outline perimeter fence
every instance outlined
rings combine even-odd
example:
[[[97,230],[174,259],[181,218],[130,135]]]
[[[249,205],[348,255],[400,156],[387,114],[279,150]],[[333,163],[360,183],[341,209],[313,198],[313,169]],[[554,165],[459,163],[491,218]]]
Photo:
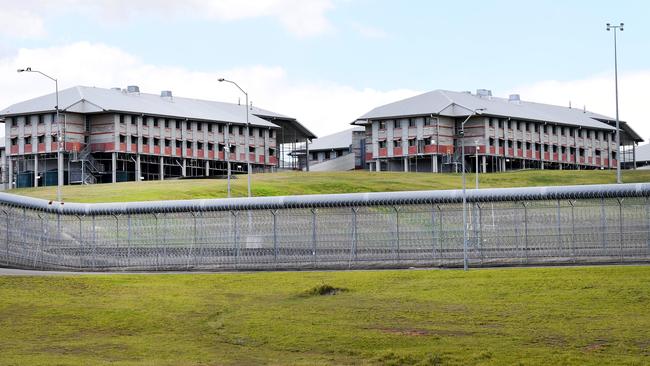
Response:
[[[337,269],[346,268],[400,268],[414,266],[456,267],[464,264],[464,232],[467,239],[467,259],[470,266],[631,262],[650,262],[650,184],[636,184],[467,190],[466,198],[467,226],[463,226],[462,190],[300,196],[94,204],[60,203],[0,193],[0,265],[33,269],[95,271],[235,270]]]

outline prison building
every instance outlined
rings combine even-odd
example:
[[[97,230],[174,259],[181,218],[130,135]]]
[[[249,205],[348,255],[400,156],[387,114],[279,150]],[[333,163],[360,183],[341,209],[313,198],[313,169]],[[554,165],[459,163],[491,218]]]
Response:
[[[635,161],[634,167],[638,169],[643,169],[645,170],[650,169],[650,143],[646,144],[635,147],[635,156],[634,163]]]
[[[461,172],[461,146],[465,146],[466,170],[486,172],[500,172],[513,169],[615,169],[617,161],[615,120],[611,117],[591,112],[583,108],[574,108],[523,101],[517,93],[506,98],[493,97],[490,90],[480,89],[475,93],[436,90],[375,108],[351,123],[366,127],[366,163],[369,170],[381,171]],[[634,146],[643,140],[626,122],[620,121],[622,167],[629,161],[634,166]],[[463,129],[462,124],[469,117]]]
[[[251,162],[253,171],[260,172],[292,167],[284,165],[279,157],[283,150],[294,148],[296,144],[316,137],[294,118],[251,106],[195,99],[174,97],[171,91],[163,91],[160,95],[141,93],[137,86],[110,89],[78,86],[59,91],[59,121],[56,120],[55,94],[50,94],[15,104],[0,112],[0,118],[5,118],[5,137],[9,188],[54,185],[58,184],[57,151],[62,148],[64,184],[80,184],[148,180],[161,180],[169,178],[220,176],[226,174],[228,163],[234,173],[246,172],[247,158]],[[250,115],[247,129],[247,106]],[[57,139],[60,129],[62,138]]]
[[[291,152],[293,156],[298,157],[301,170],[320,171],[344,171],[365,168],[365,128],[361,127],[354,127],[336,133],[318,138],[307,144],[306,149],[304,146]]]

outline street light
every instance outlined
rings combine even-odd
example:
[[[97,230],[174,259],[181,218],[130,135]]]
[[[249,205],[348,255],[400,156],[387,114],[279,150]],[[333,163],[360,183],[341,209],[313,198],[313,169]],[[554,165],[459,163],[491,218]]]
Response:
[[[618,87],[617,66],[617,39],[616,37],[617,29],[624,30],[624,23],[620,23],[619,25],[611,25],[610,23],[606,23],[606,30],[608,31],[613,30],[614,42],[614,55],[615,77],[615,92],[616,114],[616,144],[617,162],[616,166],[617,170],[617,183],[622,183],[622,179],[621,175],[620,164],[621,157],[620,150],[620,139],[619,116]]]
[[[227,82],[232,84],[236,86],[245,96],[245,100],[246,104],[245,103],[246,117],[246,131],[245,135],[246,145],[246,156],[247,168],[248,190],[248,197],[252,197],[251,190],[251,170],[250,157],[249,146],[250,140],[249,142],[250,135],[249,131],[250,129],[249,116],[248,93],[241,88],[236,82],[223,78],[219,78],[218,81],[221,82]],[[230,173],[227,178],[230,179]]]
[[[458,105],[463,108],[470,110],[471,114],[462,122],[461,127],[460,135],[461,139],[462,179],[462,199],[463,221],[463,266],[465,271],[469,270],[468,269],[468,254],[467,231],[467,221],[466,198],[466,188],[465,165],[465,155],[464,132],[464,127],[466,123],[472,117],[476,115],[480,115],[486,108],[470,109]]]
[[[478,152],[478,148],[479,140],[475,138],[474,142],[475,146],[475,189],[479,190],[479,171]]]
[[[62,160],[63,141],[61,127],[59,116],[59,103],[58,80],[40,71],[36,70],[32,70],[31,66],[26,68],[17,70],[18,73],[27,72],[32,72],[40,74],[45,77],[55,82],[55,89],[56,105],[55,105],[57,128],[58,148],[57,155],[57,201],[62,202],[63,169],[63,158]]]

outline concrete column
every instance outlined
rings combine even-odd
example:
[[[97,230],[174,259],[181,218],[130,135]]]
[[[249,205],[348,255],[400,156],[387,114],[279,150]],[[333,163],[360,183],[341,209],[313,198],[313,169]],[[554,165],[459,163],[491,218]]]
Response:
[[[186,177],[186,167],[187,167],[186,163],[186,159],[184,157],[182,160],[182,176],[185,177]]]
[[[205,163],[205,176],[208,177],[209,175],[209,160],[206,160]]]
[[[309,158],[310,160],[309,153],[309,141],[307,138],[305,141],[305,168],[308,173],[309,171]]]
[[[114,152],[112,154],[112,183],[116,183],[117,181],[117,154],[118,153]]]
[[[136,158],[135,173],[135,181],[140,183],[142,174],[141,173],[141,161],[140,154],[136,154]]]
[[[34,157],[34,187],[37,187],[38,185],[39,180],[38,179],[38,169],[39,171],[38,164],[38,154],[35,154]]]
[[[164,158],[165,157],[161,156],[159,158],[159,180],[164,180]]]
[[[561,163],[559,163],[559,170],[563,170],[563,164]]]
[[[542,159],[541,164],[541,170],[544,170],[544,167],[545,163]]]
[[[506,172],[507,171],[506,160],[507,159],[503,158],[501,160],[502,168],[502,172]]]
[[[439,172],[438,163],[437,155],[432,155],[432,171],[433,173],[437,173]]]
[[[404,168],[404,172],[408,172],[409,170],[408,161],[408,157],[404,157],[403,160]]]
[[[487,173],[487,160],[485,155],[484,155],[481,157],[482,173]]]
[[[522,165],[523,169],[526,169],[526,159],[522,159]]]
[[[13,183],[13,159],[9,156],[7,156],[8,175],[7,178],[7,185],[8,189],[10,189],[14,188]],[[6,146],[11,146],[10,144]]]
[[[380,162],[378,159],[376,162],[376,171],[379,172],[381,171],[381,167]]]

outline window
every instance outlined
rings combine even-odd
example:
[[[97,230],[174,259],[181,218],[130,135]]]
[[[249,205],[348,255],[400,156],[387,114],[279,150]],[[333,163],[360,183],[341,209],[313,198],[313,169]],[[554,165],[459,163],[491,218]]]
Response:
[[[175,143],[175,147],[177,148],[181,148],[183,144],[182,141],[183,140],[176,140]]]
[[[416,120],[412,118],[411,118],[409,119],[408,120],[408,124],[409,128],[416,127]]]
[[[398,148],[401,147],[401,140],[393,140],[393,146],[394,148]]]
[[[566,152],[566,148],[565,146],[561,146],[561,154],[565,154]]]
[[[535,143],[534,147],[535,149],[535,151],[540,152],[540,147],[542,146],[538,143]]]
[[[384,121],[379,121],[378,124],[378,128],[381,130],[386,129],[386,122]]]
[[[223,125],[221,124],[217,124],[217,132],[219,133],[223,133]]]
[[[271,148],[269,148],[269,154],[270,156],[274,156],[275,154],[275,149]]]
[[[408,142],[408,146],[411,147],[417,146],[416,145],[416,140],[414,139],[409,139]]]
[[[251,137],[254,135],[254,128],[248,127],[248,136]]]
[[[202,131],[202,127],[203,123],[199,122],[198,121],[196,125],[197,127],[197,131]]]
[[[158,138],[154,138],[153,141],[153,145],[155,146],[159,146],[160,144],[160,139]]]
[[[11,127],[16,127],[17,125],[17,121],[14,117],[12,120],[11,118]]]
[[[386,148],[386,141],[379,141],[378,143],[378,147],[381,148]]]
[[[38,144],[43,144],[44,142],[44,136],[42,135],[40,136],[38,136]]]
[[[25,137],[24,140],[24,144],[31,144],[31,137]]]
[[[236,147],[235,145],[230,145],[229,152],[230,153],[235,153],[236,151]]]
[[[186,121],[186,129],[189,130],[191,129],[191,123],[190,121]]]
[[[510,140],[508,140],[507,143],[508,148],[512,148],[513,146],[513,142]]]
[[[233,127],[234,126],[230,125],[228,127],[228,132],[229,134],[233,134]]]
[[[199,150],[203,149],[203,143],[201,142],[197,142],[197,149],[199,149]]]
[[[43,115],[39,115],[38,118],[38,125],[42,125],[44,122],[44,120]]]
[[[137,123],[137,117],[133,116],[131,118],[131,125],[136,125]]]
[[[274,130],[269,130],[269,138],[274,138],[275,136],[276,131]]]
[[[169,139],[164,139],[164,146],[166,147],[170,147],[171,145],[171,140]]]
[[[525,130],[525,123],[519,122],[516,123],[517,126],[517,130],[521,130],[519,131]]]
[[[264,138],[264,130],[260,128],[258,130],[258,137],[262,138],[263,136]]]
[[[256,152],[256,148],[253,146],[249,146],[249,153],[254,153]]]
[[[31,119],[28,115],[26,118],[25,116],[25,126],[31,126]]]
[[[494,138],[489,138],[489,145],[490,147],[494,146],[495,141]]]
[[[526,142],[525,146],[526,150],[530,150],[531,148],[531,144],[530,142]]]
[[[432,124],[432,118],[430,117],[425,117],[424,122],[424,126],[431,126]]]
[[[521,149],[522,147],[522,143],[521,141],[517,141],[517,145],[516,143],[517,149]]]
[[[165,128],[169,128],[170,127],[169,124],[169,120],[166,120],[165,118],[164,122],[164,126]]]
[[[154,127],[158,127],[158,119],[154,119],[153,121],[153,125]]]
[[[224,151],[225,145],[221,143],[217,144],[218,153],[219,152],[220,152]]]
[[[11,146],[16,146],[18,143],[18,138],[14,137],[15,138],[11,138]]]
[[[240,135],[244,135],[244,130],[243,126],[239,126],[238,129],[238,134]]]
[[[126,137],[124,135],[120,135],[119,140],[120,143],[126,143]]]
[[[552,153],[557,153],[557,145],[552,145]]]
[[[548,127],[549,126],[545,125],[543,127],[543,133],[546,134],[548,133]]]
[[[498,120],[498,128],[503,128],[503,120]]]
[[[595,155],[596,157],[600,157],[601,155],[601,150],[597,150],[599,149],[595,150]]]
[[[131,136],[130,139],[130,143],[133,144],[137,144],[137,136]]]
[[[142,144],[144,145],[148,145],[149,143],[149,138],[145,137],[142,137]]]
[[[214,148],[214,144],[210,143],[208,143],[207,146],[208,151],[212,151]]]
[[[208,123],[207,127],[207,131],[210,133],[211,133],[213,128],[212,129],[212,124]]]

